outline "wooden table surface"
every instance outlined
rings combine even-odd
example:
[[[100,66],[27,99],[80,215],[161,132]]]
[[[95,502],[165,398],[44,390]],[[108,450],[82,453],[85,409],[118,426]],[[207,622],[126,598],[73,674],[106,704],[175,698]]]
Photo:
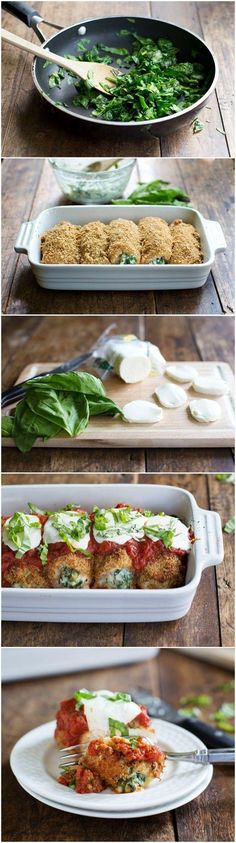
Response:
[[[210,567],[204,571],[191,609],[185,618],[173,622],[149,623],[129,624],[85,624],[25,622],[5,621],[2,626],[2,645],[10,647],[14,646],[20,641],[22,646],[105,646],[149,646],[153,645],[166,646],[232,646],[234,642],[234,536],[223,533],[224,545],[224,562],[216,568]],[[55,474],[3,474],[3,485],[30,484],[29,500],[33,496],[32,486],[38,483],[52,484],[60,482],[68,484],[68,500],[70,500],[69,483],[105,484],[110,483],[129,483],[168,485],[185,488],[193,494],[199,506],[205,509],[217,510],[220,515],[223,527],[234,511],[234,487],[230,484],[223,484],[217,480],[213,474],[186,475],[180,474],[83,474],[66,475]],[[119,485],[116,499],[120,501]],[[129,500],[128,488],[125,499]]]
[[[141,448],[123,449],[81,448],[77,450],[69,447],[65,449],[53,448],[34,448],[30,453],[22,455],[14,448],[3,449],[3,471],[62,471],[120,471],[124,472],[187,471],[224,471],[233,470],[234,463],[231,448],[166,448],[158,449],[150,448],[145,451]],[[105,316],[54,316],[3,317],[3,389],[9,387],[16,381],[25,365],[35,362],[50,362],[69,359],[88,348],[111,322],[111,317]],[[231,316],[219,318],[215,316],[206,317],[180,316],[171,319],[167,316],[126,316],[115,317],[118,333],[131,333],[157,344],[168,361],[217,360],[227,362],[233,367],[233,346],[234,318]]]
[[[214,710],[227,698],[225,692],[216,689],[233,675],[225,669],[196,660],[174,650],[162,650],[159,656],[141,663],[53,677],[42,678],[6,684],[3,688],[3,711],[4,715],[3,732],[3,804],[4,808],[3,841],[169,841],[234,841],[233,804],[234,795],[233,780],[233,768],[224,766],[215,768],[212,781],[204,793],[188,805],[152,817],[126,820],[115,820],[111,823],[105,819],[81,817],[48,807],[38,802],[21,789],[9,768],[9,754],[15,742],[27,731],[54,718],[59,700],[70,697],[79,686],[97,689],[104,687],[114,690],[128,690],[132,687],[141,686],[156,695],[161,695],[177,708],[181,697],[189,693],[209,693],[214,698]]]
[[[3,76],[2,151],[3,156],[80,155],[133,155],[135,149],[141,155],[151,155],[167,157],[228,157],[234,154],[233,127],[233,95],[232,91],[234,42],[233,38],[234,18],[234,2],[228,2],[139,2],[90,2],[35,2],[35,7],[48,21],[52,20],[64,27],[68,26],[79,20],[115,15],[142,16],[164,19],[191,30],[205,40],[217,57],[220,71],[216,89],[200,115],[205,127],[202,132],[193,135],[193,126],[187,127],[162,139],[154,138],[148,133],[146,127],[133,137],[130,130],[114,131],[108,127],[99,129],[98,124],[84,124],[52,109],[42,100],[34,87],[31,75],[31,57],[8,45],[3,45]],[[26,26],[4,13],[2,26],[34,42],[38,39]],[[52,35],[53,30],[43,26],[47,38]],[[221,36],[227,31],[227,40]]]
[[[128,196],[138,181],[150,181],[156,178],[167,180],[184,189],[190,197],[192,205],[209,219],[217,220],[221,225],[227,241],[227,251],[218,254],[206,284],[201,288],[193,290],[174,291],[115,292],[56,292],[43,289],[37,284],[26,256],[15,254],[14,247],[22,220],[34,220],[44,209],[57,205],[70,204],[62,194],[48,161],[41,159],[4,159],[2,176],[3,216],[2,261],[2,312],[9,314],[58,313],[200,313],[211,314],[232,313],[234,308],[234,244],[233,240],[234,226],[234,162],[230,160],[172,160],[141,158],[137,162],[126,192]],[[94,215],[99,217],[99,206]]]

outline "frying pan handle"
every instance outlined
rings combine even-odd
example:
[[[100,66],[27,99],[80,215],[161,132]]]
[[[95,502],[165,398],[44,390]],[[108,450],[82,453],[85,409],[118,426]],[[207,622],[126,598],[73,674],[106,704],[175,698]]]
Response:
[[[44,19],[39,15],[38,11],[34,10],[28,3],[22,2],[2,2],[2,8],[20,20],[26,25],[33,28],[33,23],[39,22]]]

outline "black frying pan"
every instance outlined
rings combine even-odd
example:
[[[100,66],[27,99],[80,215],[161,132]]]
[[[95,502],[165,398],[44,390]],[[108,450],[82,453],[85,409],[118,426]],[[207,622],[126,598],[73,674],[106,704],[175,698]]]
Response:
[[[48,80],[49,74],[56,70],[56,65],[43,68],[44,62],[39,58],[35,58],[32,67],[33,80],[41,96],[53,106],[56,100],[62,103],[60,109],[66,114],[81,120],[109,127],[111,126],[126,130],[132,128],[150,128],[152,134],[158,136],[170,133],[192,122],[197,114],[205,104],[216,85],[218,73],[216,61],[212,52],[200,38],[188,30],[179,27],[174,24],[150,18],[136,17],[131,20],[127,17],[121,17],[117,16],[79,22],[69,27],[63,29],[52,23],[59,31],[45,41],[40,25],[43,21],[42,17],[25,2],[3,2],[2,7],[34,30],[45,47],[61,55],[67,54],[76,55],[79,38],[84,35],[90,39],[91,45],[103,43],[111,47],[125,47],[130,50],[132,42],[132,36],[119,37],[116,33],[124,29],[134,31],[139,35],[157,40],[161,37],[169,39],[180,49],[179,55],[180,61],[191,61],[193,50],[195,60],[199,61],[205,68],[206,80],[206,92],[195,104],[187,108],[182,112],[154,120],[124,123],[116,121],[106,121],[92,116],[91,111],[78,107],[73,106],[72,101],[75,95],[75,88],[63,80],[60,88],[50,88]]]

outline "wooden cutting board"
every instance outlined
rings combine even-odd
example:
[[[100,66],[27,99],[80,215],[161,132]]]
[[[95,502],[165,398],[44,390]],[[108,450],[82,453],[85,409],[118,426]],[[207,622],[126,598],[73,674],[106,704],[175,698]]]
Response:
[[[208,425],[199,423],[192,418],[185,407],[171,410],[163,408],[163,419],[156,424],[130,424],[114,418],[104,416],[91,418],[87,430],[78,437],[72,438],[62,435],[43,443],[41,439],[37,440],[34,447],[52,448],[57,447],[62,448],[105,447],[129,448],[194,447],[230,447],[234,445],[234,379],[232,371],[229,365],[225,363],[209,362],[190,362],[199,375],[212,376],[216,373],[230,384],[230,391],[228,395],[215,399],[220,404],[222,412],[219,420]],[[142,399],[154,401],[153,394],[156,386],[168,380],[164,375],[150,376],[142,382],[130,385],[124,384],[116,375],[109,375],[104,383],[107,395],[112,398],[121,408],[127,402],[137,399]],[[34,376],[40,372],[47,371],[59,364],[43,364],[39,363],[26,366],[16,382],[22,381]],[[186,390],[189,400],[194,397],[208,397],[199,395],[191,388]],[[14,447],[13,439],[3,438],[3,446]]]

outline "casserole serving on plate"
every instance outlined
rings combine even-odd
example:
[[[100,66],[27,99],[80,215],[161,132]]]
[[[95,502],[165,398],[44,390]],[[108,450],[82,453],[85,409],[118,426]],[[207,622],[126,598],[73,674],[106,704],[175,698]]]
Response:
[[[226,248],[226,243],[221,226],[217,221],[207,220],[196,210],[188,207],[155,205],[133,206],[94,206],[60,206],[45,210],[33,221],[23,222],[15,245],[15,251],[27,255],[34,275],[39,285],[46,289],[63,290],[140,290],[150,289],[169,290],[198,288],[204,285],[214,262],[216,253]],[[194,226],[200,237],[203,256],[203,262],[199,264],[132,265],[46,264],[40,263],[41,237],[44,232],[62,221],[66,221],[73,224],[83,225],[98,219],[104,224],[119,219],[127,219],[136,222],[145,217],[159,217],[169,224],[179,219]]]
[[[189,551],[185,584],[177,588],[133,590],[80,589],[56,588],[3,588],[3,620],[26,620],[82,622],[126,622],[163,621],[176,619],[185,615],[189,610],[205,567],[218,564],[223,560],[223,542],[219,514],[200,509],[191,493],[183,489],[168,486],[115,484],[109,485],[61,485],[12,486],[3,488],[3,515],[8,515],[13,512],[26,509],[30,497],[34,504],[43,509],[62,508],[72,499],[74,504],[89,510],[95,505],[101,508],[115,506],[118,500],[128,500],[130,505],[169,514],[182,520],[187,526],[191,526],[196,540]]]

